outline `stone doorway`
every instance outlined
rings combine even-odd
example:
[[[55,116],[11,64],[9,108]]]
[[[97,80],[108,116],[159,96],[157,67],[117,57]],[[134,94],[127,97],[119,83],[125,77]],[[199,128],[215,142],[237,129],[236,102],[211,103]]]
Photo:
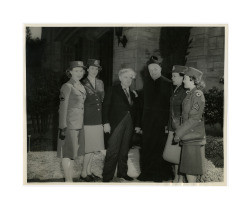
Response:
[[[99,75],[99,78],[104,82],[105,90],[109,87],[112,86],[113,70],[113,40],[114,34],[113,30],[109,30],[111,31],[108,31],[100,37],[98,41],[100,46],[99,57],[101,61],[102,70]]]

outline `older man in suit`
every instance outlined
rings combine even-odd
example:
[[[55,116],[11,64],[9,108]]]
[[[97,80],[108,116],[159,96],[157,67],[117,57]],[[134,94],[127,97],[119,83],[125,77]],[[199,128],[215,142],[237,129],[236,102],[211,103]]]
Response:
[[[130,141],[132,137],[134,128],[133,121],[135,113],[135,101],[137,96],[135,92],[130,90],[129,88],[136,74],[132,69],[128,68],[129,69],[121,69],[119,72],[119,76],[120,84],[113,86],[107,93],[104,98],[103,107],[103,116],[104,132],[111,134],[109,139],[108,144],[104,167],[103,174],[103,182],[108,182],[112,180],[117,166],[117,177],[122,178],[129,181],[134,180],[127,175],[128,168],[127,164]]]

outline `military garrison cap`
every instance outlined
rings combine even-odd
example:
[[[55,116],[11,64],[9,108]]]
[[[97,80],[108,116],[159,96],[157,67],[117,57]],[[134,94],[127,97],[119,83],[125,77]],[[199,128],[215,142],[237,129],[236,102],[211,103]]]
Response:
[[[200,82],[202,77],[203,73],[197,69],[196,69],[192,67],[188,67],[188,69],[184,71],[184,74],[190,77],[194,77],[198,82]]]
[[[183,73],[184,75],[184,71],[188,69],[189,68],[185,66],[175,65],[174,65],[172,69],[172,73]]]
[[[93,66],[98,67],[99,70],[103,69],[102,68],[100,65],[100,60],[94,59],[88,59],[87,65],[89,66]]]
[[[85,67],[83,61],[72,61],[68,64],[70,65],[69,68],[71,69],[77,67],[87,68],[86,67],[86,65]]]

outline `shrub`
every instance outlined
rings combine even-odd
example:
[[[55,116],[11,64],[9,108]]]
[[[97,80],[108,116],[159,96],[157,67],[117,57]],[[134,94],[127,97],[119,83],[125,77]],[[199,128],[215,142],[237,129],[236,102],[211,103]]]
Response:
[[[34,75],[28,74],[27,77],[27,114],[31,117],[33,130],[35,132],[46,132],[48,129],[52,119],[53,114],[57,112],[58,108],[59,96],[59,86],[57,81],[56,74],[52,72],[38,71],[42,73],[32,74]]]
[[[219,137],[217,137],[207,136],[207,143],[205,147],[206,158],[212,161],[215,166],[219,167],[223,167],[224,165],[224,153],[223,142],[223,138]]]
[[[206,124],[213,125],[217,123],[220,123],[222,126],[223,128],[223,124],[224,100],[224,92],[223,90],[219,90],[216,86],[211,89],[207,91],[209,92],[205,92],[205,100],[206,98],[205,110],[204,115]]]

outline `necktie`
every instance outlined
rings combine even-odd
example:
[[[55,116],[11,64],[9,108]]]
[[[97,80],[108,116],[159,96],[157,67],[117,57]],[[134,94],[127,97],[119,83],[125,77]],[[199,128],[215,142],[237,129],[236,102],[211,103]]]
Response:
[[[90,80],[90,82],[93,88],[95,89],[95,80]]]
[[[128,89],[124,89],[124,91],[126,95],[129,102],[130,105],[132,102],[130,96],[130,95],[127,90]]]

